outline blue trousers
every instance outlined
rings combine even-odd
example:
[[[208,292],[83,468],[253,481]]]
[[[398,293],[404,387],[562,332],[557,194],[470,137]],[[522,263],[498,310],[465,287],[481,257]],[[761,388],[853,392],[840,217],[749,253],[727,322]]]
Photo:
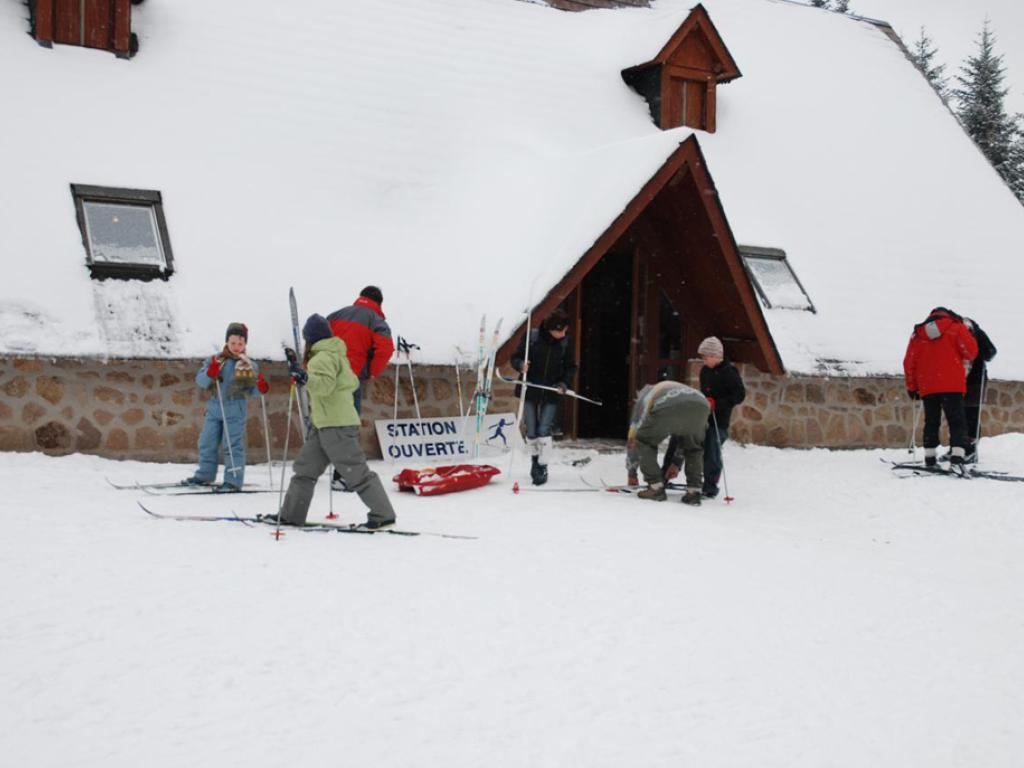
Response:
[[[239,487],[243,486],[246,460],[244,442],[247,413],[247,400],[244,398],[224,399],[224,413],[227,423],[227,431],[230,438],[230,451],[225,447],[223,452],[225,465],[224,482]],[[218,398],[215,396],[208,401],[203,429],[199,439],[199,464],[194,476],[198,481],[213,482],[216,478],[218,466],[218,453],[223,441],[225,429]]]
[[[717,491],[719,481],[723,468],[722,447],[728,438],[728,429],[718,428],[716,437],[716,428],[713,422],[709,422],[705,436],[703,449],[704,453],[703,460],[703,491]]]
[[[526,429],[526,435],[528,439],[532,439],[551,436],[553,425],[557,412],[558,402],[539,402],[527,400],[524,405],[524,422]]]

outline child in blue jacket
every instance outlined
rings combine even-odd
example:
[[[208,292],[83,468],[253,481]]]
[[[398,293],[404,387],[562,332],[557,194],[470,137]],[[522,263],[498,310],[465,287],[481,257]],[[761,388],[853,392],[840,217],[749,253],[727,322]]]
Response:
[[[240,490],[243,484],[245,465],[245,432],[247,416],[247,398],[256,392],[266,393],[269,387],[255,364],[245,354],[248,336],[247,325],[240,323],[230,323],[227,329],[223,351],[202,364],[195,378],[197,385],[212,393],[207,402],[204,424],[199,440],[199,462],[196,472],[184,482],[190,485],[212,485],[217,477],[218,451],[226,432],[228,439],[224,452],[225,469],[223,483],[214,490],[218,492],[231,492]],[[220,382],[220,398],[217,394],[217,382]]]

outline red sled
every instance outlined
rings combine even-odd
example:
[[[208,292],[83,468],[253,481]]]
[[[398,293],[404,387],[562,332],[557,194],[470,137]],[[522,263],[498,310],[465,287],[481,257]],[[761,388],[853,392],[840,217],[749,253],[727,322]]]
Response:
[[[398,484],[400,491],[411,491],[418,495],[428,496],[468,490],[486,485],[494,475],[500,474],[500,470],[490,465],[459,464],[419,469],[405,469],[392,479]]]

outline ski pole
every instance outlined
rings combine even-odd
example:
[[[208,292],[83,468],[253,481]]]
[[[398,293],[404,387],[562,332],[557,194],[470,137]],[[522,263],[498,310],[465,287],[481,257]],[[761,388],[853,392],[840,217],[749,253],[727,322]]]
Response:
[[[908,451],[916,461],[916,433],[919,414],[920,410],[917,403],[913,403],[913,418],[912,429],[910,438],[910,442],[908,446]]]
[[[288,409],[286,423],[286,435],[284,443],[284,452],[282,461],[282,465],[279,498],[279,503],[274,537],[279,540],[282,534],[280,530],[281,522],[281,517],[283,513],[284,485],[290,434],[290,427],[296,392],[296,385],[294,379],[292,379],[289,392],[289,396]]]
[[[723,499],[727,504],[731,503],[734,499],[729,493],[725,468],[724,454],[722,448],[722,444],[720,435],[718,429],[717,418],[713,409],[711,413],[715,436],[719,452],[719,457],[721,465],[721,477],[725,494]]]
[[[400,366],[399,355],[396,355],[395,362],[394,387],[393,421],[397,421],[398,417],[398,405],[400,381],[400,374],[401,370]],[[395,462],[395,458],[393,454],[390,459],[393,465]],[[392,446],[396,445],[394,439],[392,439]]]
[[[225,470],[225,482],[227,482],[227,473],[230,471],[234,477],[240,471],[236,466],[231,445],[230,435],[226,418],[226,413],[222,395],[219,376],[215,381],[218,400],[222,416],[222,420],[224,436],[231,465],[230,470],[226,467]]]
[[[329,512],[325,519],[332,520],[338,519],[336,513],[335,515],[333,502],[334,498],[334,489],[333,476],[335,471],[332,464],[330,467],[329,494]]]
[[[455,356],[455,371],[457,387],[457,395],[460,412],[460,418],[464,418],[464,412],[462,400],[462,393],[460,369],[460,361],[458,355]]]
[[[979,395],[977,421],[974,439],[974,450],[976,462],[980,457],[979,446],[980,440],[982,417],[982,410],[987,388],[987,371],[983,371],[981,378],[981,385]]]
[[[260,393],[265,439],[268,462],[269,487],[273,487],[273,481],[272,464],[268,417],[264,394]]]
[[[414,349],[419,349],[419,346],[408,342],[403,336],[397,336],[397,345],[399,353],[396,357],[396,365],[400,358],[402,353],[405,353],[409,375],[410,383],[416,416],[417,420],[421,419],[421,414],[419,406],[411,360],[411,351]]]
[[[525,443],[525,438],[522,431],[522,423],[525,407],[525,400],[527,389],[526,383],[529,364],[529,354],[531,330],[532,313],[528,307],[526,313],[526,333],[524,345],[524,357],[521,374],[522,383],[516,419],[516,435]],[[511,478],[517,445],[513,445],[510,455],[508,474]]]

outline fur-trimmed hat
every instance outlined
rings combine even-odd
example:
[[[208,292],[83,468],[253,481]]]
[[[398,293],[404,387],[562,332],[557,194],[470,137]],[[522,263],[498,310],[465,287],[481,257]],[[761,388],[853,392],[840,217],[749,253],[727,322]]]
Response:
[[[225,341],[227,341],[229,337],[233,335],[242,337],[247,343],[248,337],[248,328],[244,323],[232,322],[227,327],[225,335]]]
[[[704,339],[700,344],[698,348],[698,355],[713,357],[724,358],[724,346],[719,338],[712,336]]]
[[[307,344],[311,346],[321,340],[329,338],[333,336],[329,323],[322,315],[314,314],[308,318],[303,327],[302,331],[302,335]]]

